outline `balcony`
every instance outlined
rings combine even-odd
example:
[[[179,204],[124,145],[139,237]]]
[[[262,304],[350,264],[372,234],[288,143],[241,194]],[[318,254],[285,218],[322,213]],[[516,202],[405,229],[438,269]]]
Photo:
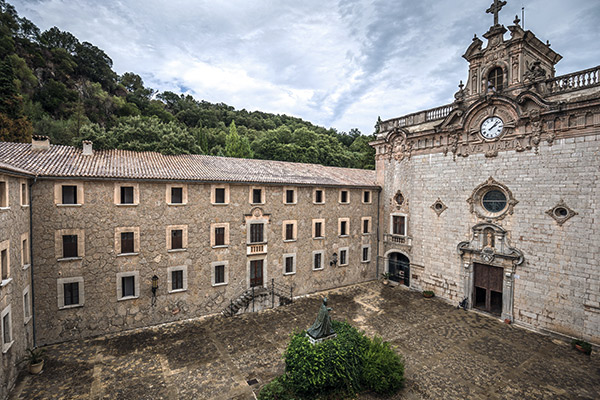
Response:
[[[247,247],[247,255],[252,255],[263,254],[267,253],[267,244],[265,243],[259,243],[257,244],[248,244]]]
[[[396,245],[400,245],[405,246],[410,248],[412,245],[412,237],[410,236],[402,235],[390,234],[386,233],[385,235],[384,233],[384,242],[387,244]]]

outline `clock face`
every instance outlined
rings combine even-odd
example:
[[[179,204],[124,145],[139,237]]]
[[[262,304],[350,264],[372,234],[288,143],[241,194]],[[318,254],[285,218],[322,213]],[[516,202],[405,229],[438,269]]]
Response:
[[[503,127],[503,121],[498,117],[494,116],[488,118],[482,123],[480,131],[482,136],[487,139],[491,139],[496,138],[502,133]]]

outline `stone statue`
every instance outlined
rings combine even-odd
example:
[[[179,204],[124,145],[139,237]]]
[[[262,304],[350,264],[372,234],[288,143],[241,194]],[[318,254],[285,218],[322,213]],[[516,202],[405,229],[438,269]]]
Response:
[[[308,335],[314,339],[321,339],[332,335],[335,333],[332,327],[331,316],[330,318],[329,312],[333,309],[327,307],[327,298],[325,297],[319,311],[316,319],[312,326],[307,330]]]

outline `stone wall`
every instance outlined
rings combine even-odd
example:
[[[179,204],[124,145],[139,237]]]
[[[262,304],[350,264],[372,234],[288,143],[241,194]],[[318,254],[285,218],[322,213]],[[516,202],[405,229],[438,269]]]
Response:
[[[386,242],[383,246],[382,255],[396,249],[408,256],[411,262],[411,286],[424,290],[433,290],[439,296],[457,304],[464,296],[464,267],[457,252],[457,243],[471,239],[471,227],[483,221],[471,212],[467,200],[476,188],[490,177],[507,186],[518,202],[514,207],[514,213],[495,223],[508,231],[508,237],[512,245],[524,253],[525,262],[516,268],[512,281],[514,288],[514,320],[518,323],[600,343],[600,271],[597,264],[600,259],[599,199],[600,195],[598,162],[600,153],[600,136],[596,133],[588,136],[556,140],[551,146],[544,142],[540,145],[539,153],[507,151],[490,158],[477,154],[454,160],[451,154],[445,156],[441,153],[415,156],[398,161],[380,158],[378,162],[378,175],[382,168],[385,181],[381,199],[386,208],[381,221],[383,232],[389,233],[390,211],[405,212],[408,216],[408,235],[413,237],[411,247]],[[560,225],[546,213],[561,201],[578,214]],[[400,209],[393,203],[393,197],[400,190],[408,202]],[[439,216],[431,207],[438,198],[448,207]]]
[[[8,202],[7,207],[0,207],[0,250],[7,249],[10,269],[7,279],[3,280],[0,287],[0,330],[2,334],[2,316],[10,309],[11,333],[12,344],[6,346],[2,336],[0,336],[0,400],[8,396],[8,391],[14,384],[20,367],[18,363],[24,356],[27,348],[32,346],[33,342],[32,334],[31,307],[28,311],[29,316],[25,316],[24,293],[28,291],[28,297],[30,301],[32,293],[30,289],[31,277],[31,265],[23,263],[22,254],[22,238],[29,238],[29,206],[21,204],[21,183],[28,184],[27,180],[16,177],[0,174],[0,179],[8,188]]]
[[[294,286],[294,296],[330,288],[376,279],[376,232],[364,236],[361,232],[361,217],[371,217],[373,222],[377,220],[377,191],[373,189],[371,204],[362,204],[363,189],[350,188],[350,204],[339,204],[339,188],[325,188],[325,205],[313,204],[313,187],[297,187],[297,204],[283,204],[284,185],[261,186],[265,189],[265,204],[250,205],[250,185],[229,184],[229,205],[211,205],[211,184],[191,183],[186,184],[187,205],[167,205],[167,185],[175,182],[133,182],[139,192],[139,204],[132,206],[115,205],[115,185],[132,183],[107,181],[74,181],[69,184],[83,185],[84,203],[78,206],[59,206],[55,205],[54,186],[60,182],[40,179],[34,189],[34,235],[37,247],[36,296],[39,343],[52,343],[195,317],[219,312],[249,286],[249,259],[265,259],[265,285],[271,281]],[[82,278],[85,298],[82,307],[58,309],[59,279]],[[247,218],[269,219],[266,229],[267,253],[247,257]],[[140,229],[138,255],[117,255],[115,240],[117,229],[123,227]],[[60,260],[60,236],[71,231],[85,238],[84,254],[80,259]],[[135,271],[139,274],[139,292],[136,299],[117,300],[117,274]],[[187,269],[187,290],[174,293],[168,291],[168,267],[183,266]],[[187,237],[186,250],[172,252],[167,249],[167,226],[185,226],[184,243]],[[211,248],[211,224],[228,224],[229,238],[228,247]],[[228,281],[226,285],[212,286],[212,263],[226,260]],[[332,252],[344,247],[349,247],[349,265],[329,267]],[[284,242],[282,222],[297,221],[297,240]],[[312,238],[312,219],[325,219],[325,238],[317,240]],[[284,275],[283,255],[296,253],[296,270],[294,274]],[[338,237],[338,218],[350,217],[350,236]],[[312,253],[316,250],[324,250],[323,270],[312,270]],[[154,274],[160,278],[155,307],[151,307],[151,279]],[[361,262],[361,246],[371,244],[371,262]]]

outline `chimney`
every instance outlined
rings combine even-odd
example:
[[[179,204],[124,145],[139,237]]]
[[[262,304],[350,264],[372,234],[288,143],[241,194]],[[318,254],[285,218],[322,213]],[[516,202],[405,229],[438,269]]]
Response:
[[[93,142],[88,140],[85,140],[82,142],[83,146],[83,155],[93,155]]]
[[[50,146],[50,142],[48,137],[47,136],[37,135],[32,135],[32,151],[44,151],[48,150]]]

